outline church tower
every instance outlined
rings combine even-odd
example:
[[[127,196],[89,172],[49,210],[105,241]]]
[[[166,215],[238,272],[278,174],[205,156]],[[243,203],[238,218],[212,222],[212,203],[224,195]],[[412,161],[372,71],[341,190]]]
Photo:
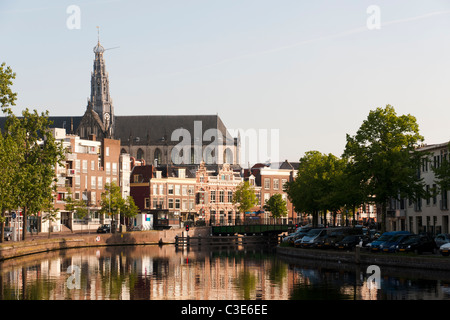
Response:
[[[92,108],[98,115],[102,123],[107,137],[112,137],[114,129],[114,110],[109,90],[109,78],[105,68],[105,62],[103,56],[105,50],[98,39],[97,45],[93,49],[95,56],[93,68],[91,75],[91,92],[90,99],[88,103],[88,108]]]

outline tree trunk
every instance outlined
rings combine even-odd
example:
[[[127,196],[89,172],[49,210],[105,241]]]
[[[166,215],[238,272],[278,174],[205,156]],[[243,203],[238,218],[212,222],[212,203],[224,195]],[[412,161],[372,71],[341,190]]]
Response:
[[[386,231],[386,212],[387,208],[386,203],[384,200],[382,204],[381,221],[381,233],[387,232]]]
[[[26,240],[26,236],[27,218],[27,209],[26,205],[23,209],[22,214],[22,221],[23,219],[22,228],[22,240],[24,241]],[[20,224],[19,226],[19,231],[20,229]]]

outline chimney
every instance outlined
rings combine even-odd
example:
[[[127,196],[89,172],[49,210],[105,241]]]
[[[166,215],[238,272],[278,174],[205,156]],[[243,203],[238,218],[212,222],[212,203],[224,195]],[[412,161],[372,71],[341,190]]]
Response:
[[[94,134],[90,134],[89,136],[89,140],[94,141],[96,141],[96,135]]]

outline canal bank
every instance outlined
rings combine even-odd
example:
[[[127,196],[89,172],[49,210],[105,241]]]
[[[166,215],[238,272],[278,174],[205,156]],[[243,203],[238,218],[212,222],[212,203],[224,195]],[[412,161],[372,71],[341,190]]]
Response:
[[[278,246],[275,251],[278,255],[288,257],[321,261],[333,263],[343,263],[359,265],[373,265],[400,268],[422,269],[429,270],[446,271],[450,272],[450,258],[436,255],[428,256],[423,255],[419,256],[403,254],[373,253],[368,252],[363,249],[359,249],[352,252],[330,250],[308,249],[303,249],[288,247],[282,247]]]
[[[0,245],[0,261],[37,253],[74,248],[110,246],[143,245],[173,244],[175,240],[176,236],[180,237],[187,234],[184,229],[159,230],[139,231],[109,234],[98,234],[94,233],[90,234],[79,234],[75,233],[59,234],[55,233],[50,236],[43,234],[29,236],[27,240],[14,242],[6,241]],[[206,227],[197,227],[190,230],[188,235],[206,237],[210,235],[210,228]]]

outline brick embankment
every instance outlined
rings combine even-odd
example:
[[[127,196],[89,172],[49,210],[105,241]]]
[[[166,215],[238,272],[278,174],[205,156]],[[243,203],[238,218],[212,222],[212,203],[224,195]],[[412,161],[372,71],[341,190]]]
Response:
[[[80,233],[67,233],[61,234],[55,233],[48,236],[49,234],[29,235],[26,241],[18,241],[16,242],[6,241],[0,245],[0,260],[8,259],[31,254],[63,249],[87,247],[106,246],[133,245],[153,245],[161,243],[166,244],[174,243],[175,236],[182,236],[184,229],[171,229],[165,230],[138,231],[112,234]],[[193,228],[189,231],[189,235],[194,236],[208,236],[210,233],[210,228],[206,227],[200,227],[198,228]]]
[[[277,247],[276,252],[280,255],[294,258],[315,260],[327,262],[347,263],[352,264],[385,266],[386,267],[405,268],[422,269],[444,271],[450,271],[450,258],[436,255],[429,256],[425,255],[420,256],[412,255],[410,256],[385,253],[371,253],[363,250],[358,253],[356,251],[350,252],[345,252],[329,250],[302,249],[287,247]]]

